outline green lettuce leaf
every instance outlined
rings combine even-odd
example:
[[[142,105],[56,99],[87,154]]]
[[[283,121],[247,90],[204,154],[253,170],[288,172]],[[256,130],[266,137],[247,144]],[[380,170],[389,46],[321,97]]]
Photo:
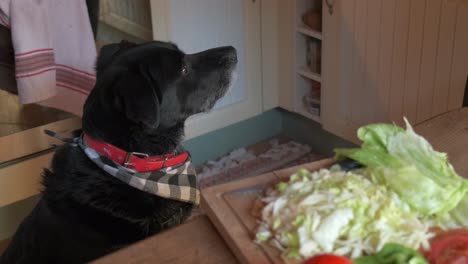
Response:
[[[468,222],[467,207],[468,209],[468,181],[459,176],[449,162],[446,154],[435,151],[427,140],[415,133],[409,122],[405,119],[406,129],[390,124],[371,124],[358,129],[358,138],[363,142],[360,148],[350,149],[336,149],[337,159],[350,158],[357,161],[366,167],[374,182],[385,185],[397,193],[401,199],[410,205],[412,209],[416,210],[426,216],[434,216],[444,218],[449,211],[460,224]]]
[[[465,195],[464,197],[457,206],[457,207],[450,212],[450,217],[456,221],[456,222],[465,227],[468,227],[468,195]]]
[[[352,261],[355,264],[428,264],[428,261],[420,254],[415,250],[403,246],[395,243],[387,243],[378,253],[374,255],[366,256],[358,258]]]

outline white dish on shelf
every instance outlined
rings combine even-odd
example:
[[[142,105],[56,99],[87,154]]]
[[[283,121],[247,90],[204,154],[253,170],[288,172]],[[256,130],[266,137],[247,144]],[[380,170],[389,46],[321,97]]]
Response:
[[[316,39],[321,40],[322,40],[322,33],[318,31],[314,30],[309,27],[305,25],[301,25],[297,27],[297,31],[303,34]]]

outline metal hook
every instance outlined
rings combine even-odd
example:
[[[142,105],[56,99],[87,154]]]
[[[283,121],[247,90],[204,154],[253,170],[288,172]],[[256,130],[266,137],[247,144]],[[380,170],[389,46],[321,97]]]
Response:
[[[328,8],[329,14],[332,15],[334,11],[333,6],[334,8],[334,0],[332,0],[331,4],[330,1],[331,0],[325,0],[325,2]]]

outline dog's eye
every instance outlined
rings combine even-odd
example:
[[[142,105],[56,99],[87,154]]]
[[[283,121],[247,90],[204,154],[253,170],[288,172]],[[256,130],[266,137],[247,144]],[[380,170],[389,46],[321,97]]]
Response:
[[[182,75],[187,75],[188,73],[188,69],[186,65],[183,65],[181,71]]]

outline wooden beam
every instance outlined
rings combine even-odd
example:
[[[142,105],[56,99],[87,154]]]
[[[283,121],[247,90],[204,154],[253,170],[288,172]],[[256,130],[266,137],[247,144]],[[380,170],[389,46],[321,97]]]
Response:
[[[11,241],[11,239],[5,239],[7,240],[0,241],[0,256],[2,255],[7,248],[9,244]]]

